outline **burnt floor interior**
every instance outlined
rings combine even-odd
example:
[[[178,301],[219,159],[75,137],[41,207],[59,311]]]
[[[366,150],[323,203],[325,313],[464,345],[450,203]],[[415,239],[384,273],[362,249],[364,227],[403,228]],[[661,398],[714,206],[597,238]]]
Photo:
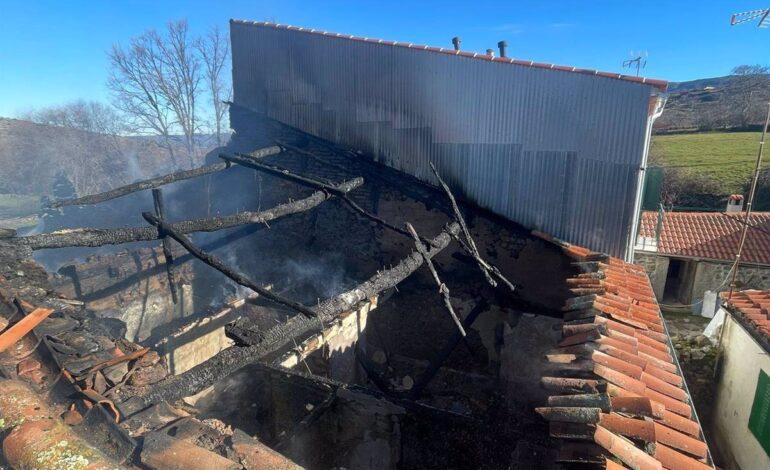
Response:
[[[568,294],[564,281],[572,269],[560,250],[529,235],[525,229],[468,204],[461,207],[480,254],[516,285],[516,291],[490,285],[474,260],[454,241],[432,259],[439,275],[450,291],[451,302],[461,319],[476,317],[464,338],[448,314],[436,283],[425,266],[348,315],[334,338],[323,340],[331,326],[319,321],[317,329],[233,373],[195,397],[173,403],[202,419],[214,418],[253,436],[306,468],[540,468],[553,452],[547,425],[532,410],[544,397],[539,389],[543,354],[559,340],[560,308]],[[82,301],[99,316],[113,318],[119,333],[144,346],[160,349],[171,373],[183,373],[208,359],[206,351],[245,346],[249,339],[298,313],[256,296],[174,245],[178,302],[171,302],[163,255],[156,241],[95,248],[66,248],[35,251],[37,260],[58,273],[50,279],[60,293]],[[193,241],[273,292],[310,306],[356,286],[374,274],[397,264],[414,250],[414,241],[354,212],[334,196],[316,208],[272,221],[191,235]],[[436,236],[454,219],[445,193],[354,153],[341,150],[289,128],[234,108],[230,111],[236,132],[225,150],[246,153],[283,141],[313,154],[289,150],[263,160],[332,185],[361,175],[365,183],[348,194],[357,205],[400,228],[408,221],[427,239]],[[172,221],[266,209],[307,196],[312,190],[274,176],[235,165],[225,171],[164,186],[166,219]],[[91,206],[66,207],[45,218],[44,232],[67,227],[117,227],[146,225],[140,213],[152,209],[152,197],[145,191]],[[168,348],[192,344],[197,353],[176,357]],[[210,154],[208,163],[218,162],[217,153]],[[217,321],[201,325],[194,322],[212,318]]]

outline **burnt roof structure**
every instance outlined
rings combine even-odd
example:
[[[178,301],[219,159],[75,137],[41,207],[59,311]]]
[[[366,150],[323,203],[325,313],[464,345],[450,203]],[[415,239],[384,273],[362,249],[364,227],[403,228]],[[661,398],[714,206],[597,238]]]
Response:
[[[530,142],[558,135],[559,150],[536,150],[521,143],[463,142],[468,126],[436,128],[440,145],[410,135],[433,135],[407,107],[380,129],[396,147],[379,147],[381,160],[360,157],[372,143],[358,121],[315,102],[291,102],[296,93],[313,95],[313,83],[282,79],[280,93],[251,95],[240,83],[229,112],[235,132],[227,146],[208,155],[206,166],[153,178],[102,193],[51,202],[65,228],[22,236],[3,232],[0,244],[0,418],[5,463],[14,468],[206,468],[555,468],[589,464],[607,468],[711,468],[711,459],[659,310],[643,270],[595,248],[623,254],[638,167],[645,157],[646,136],[662,82],[486,58],[472,63],[508,67],[529,92],[565,88],[524,134]],[[576,127],[549,134],[535,132],[575,91],[611,96],[608,116],[589,106],[572,115]],[[108,250],[48,275],[31,255],[113,245],[135,247],[118,255]],[[479,198],[485,194],[519,210],[526,225],[559,228],[591,242],[588,248],[513,223],[517,212],[503,213]],[[586,126],[606,126],[612,141],[625,128],[632,143],[595,146]],[[234,45],[255,31],[305,34],[275,25],[235,23]],[[525,180],[542,191],[564,186],[570,189],[547,200],[521,199]],[[294,251],[318,257],[335,254],[328,263],[283,265]],[[357,142],[325,141],[303,131],[331,129]],[[495,155],[496,165],[475,168],[466,156],[473,147],[479,160]],[[236,84],[250,51],[234,47]],[[597,175],[621,181],[612,187],[582,186]],[[621,194],[621,204],[601,211],[588,206]],[[439,52],[437,61],[474,59],[471,54]],[[278,104],[267,113],[242,101]],[[418,172],[408,170],[422,150],[427,152]],[[380,113],[386,108],[351,107],[345,111]],[[361,40],[353,43],[384,49],[381,41]],[[488,169],[513,178],[491,180]],[[299,55],[329,65],[320,54]],[[223,280],[236,299],[220,294]],[[440,150],[450,143],[457,160]],[[289,68],[315,75],[296,62]],[[608,222],[585,217],[602,212]],[[106,223],[118,207],[118,223]],[[338,265],[349,266],[338,280]],[[572,198],[595,190],[589,199]]]
[[[631,257],[640,204],[642,174],[646,165],[652,122],[662,110],[667,82],[464,51],[360,37],[272,23],[231,20],[234,103],[305,132],[362,153],[366,157],[431,183],[436,183],[429,166],[432,161],[453,189],[474,203],[529,228],[546,231],[567,240],[623,258]]]

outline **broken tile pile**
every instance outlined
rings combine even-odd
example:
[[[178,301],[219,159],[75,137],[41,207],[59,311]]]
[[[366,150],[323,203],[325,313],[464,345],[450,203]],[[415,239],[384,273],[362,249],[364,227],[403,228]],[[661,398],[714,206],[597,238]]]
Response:
[[[30,259],[30,254],[0,240],[0,434],[3,438],[0,468],[85,468],[94,469],[121,468],[139,463],[145,468],[158,470],[175,468],[298,469],[297,465],[238,429],[233,430],[216,420],[201,421],[165,402],[143,410],[131,411],[112,401],[111,396],[124,384],[140,386],[155,383],[168,375],[165,360],[153,351],[121,338],[123,332],[109,319],[97,318],[79,302],[60,297],[50,289],[45,270]]]
[[[642,267],[567,243],[539,232],[532,232],[536,236],[558,245],[571,257],[578,272],[566,281],[574,297],[566,301],[561,343],[547,356],[549,375],[542,378],[541,385],[553,394],[548,399],[547,405],[535,410],[550,422],[550,436],[563,439],[560,461],[603,464],[608,468],[661,469],[683,470],[714,468],[687,390],[649,281]]]

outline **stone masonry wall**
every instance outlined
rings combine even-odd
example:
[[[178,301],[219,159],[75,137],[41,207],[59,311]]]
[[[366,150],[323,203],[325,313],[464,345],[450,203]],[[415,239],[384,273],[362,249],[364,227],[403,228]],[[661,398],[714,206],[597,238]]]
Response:
[[[669,263],[669,258],[652,253],[646,253],[636,251],[634,257],[634,262],[643,266],[650,279],[656,298],[660,301],[663,295],[665,286]]]

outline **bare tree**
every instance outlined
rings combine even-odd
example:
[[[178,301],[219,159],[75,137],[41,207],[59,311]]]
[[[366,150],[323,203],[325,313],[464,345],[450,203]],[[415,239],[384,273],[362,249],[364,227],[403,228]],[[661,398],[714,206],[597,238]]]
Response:
[[[22,118],[42,124],[81,130],[86,132],[110,135],[122,135],[126,129],[121,115],[113,108],[103,103],[93,101],[77,100],[72,102],[61,105],[32,110],[23,115]]]
[[[763,87],[766,88],[770,85],[770,67],[761,65],[742,65],[735,67],[730,74],[736,77],[737,92],[735,95],[735,99],[737,115],[736,117],[741,127],[746,127],[761,120],[763,115],[759,100],[757,94]]]
[[[223,74],[230,55],[228,35],[222,32],[217,25],[209,30],[207,35],[196,40],[196,47],[202,59],[205,70],[207,86],[212,105],[213,123],[213,129],[217,146],[222,146],[222,133],[225,121],[227,109],[224,101],[231,98],[231,87],[227,78]]]
[[[108,86],[112,92],[114,105],[130,119],[132,133],[156,135],[161,138],[160,144],[167,150],[174,166],[177,166],[172,133],[173,122],[171,109],[157,78],[165,68],[149,32],[132,40],[130,46],[126,48],[114,44],[109,54],[111,66],[108,82]]]
[[[90,101],[79,100],[68,103],[29,111],[22,114],[20,118],[41,124],[65,129],[54,133],[59,150],[57,164],[63,173],[72,183],[79,194],[85,194],[101,189],[106,175],[114,176],[120,174],[124,156],[121,135],[126,131],[122,116],[112,108],[102,103]]]
[[[163,144],[176,166],[176,160],[174,153],[175,133],[181,133],[189,162],[193,167],[197,147],[196,134],[199,130],[196,102],[199,93],[200,73],[200,61],[195,52],[186,20],[170,22],[163,36],[152,29],[132,40],[128,49],[115,44],[110,52],[111,70],[108,85],[113,93],[115,105],[130,117],[134,125],[134,132],[160,136]]]
[[[193,42],[188,33],[188,24],[186,19],[168,23],[167,30],[167,35],[164,37],[155,32],[150,33],[151,37],[160,53],[161,59],[165,67],[157,74],[160,87],[176,118],[175,122],[183,133],[185,147],[192,167],[195,163],[194,159],[196,150],[196,135],[200,129],[197,115],[196,102],[199,91],[201,62],[195,52]]]

